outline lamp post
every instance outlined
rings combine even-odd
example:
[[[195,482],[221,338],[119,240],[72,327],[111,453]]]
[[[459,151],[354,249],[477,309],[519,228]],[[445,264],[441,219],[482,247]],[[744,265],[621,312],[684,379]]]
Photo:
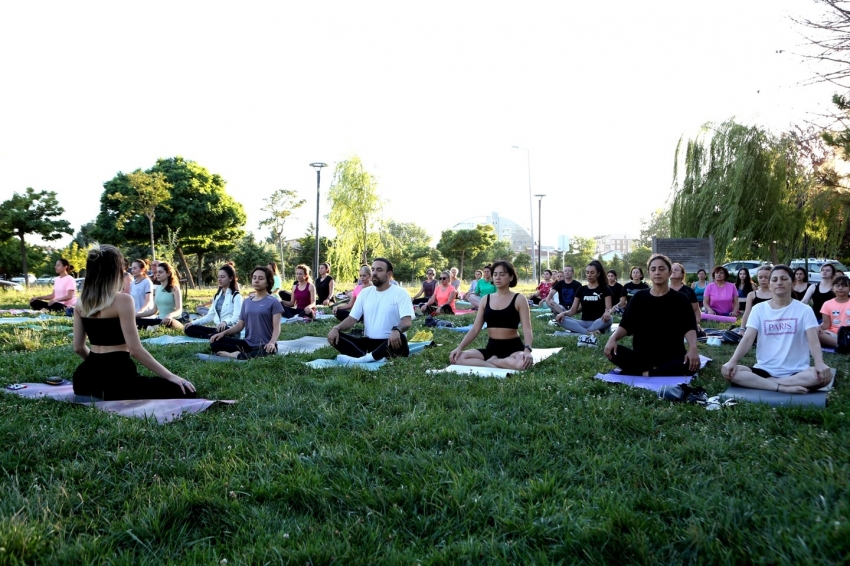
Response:
[[[534,241],[533,218],[533,203],[531,186],[530,165],[530,149],[518,146],[512,146],[512,148],[526,151],[527,155],[528,188],[529,192],[529,201],[530,223],[532,254],[533,252]],[[536,265],[532,260],[533,279],[537,281],[538,277],[535,269]]]
[[[547,195],[543,194],[533,195],[538,198],[538,247],[537,270],[537,274],[542,274],[541,267],[542,253],[541,249],[542,241],[542,199]],[[535,284],[539,281],[535,278]]]
[[[315,168],[317,175],[317,187],[316,210],[315,239],[315,255],[313,269],[314,278],[318,272],[320,251],[319,229],[320,207],[320,181],[321,169],[327,166],[327,163],[315,162],[310,164],[311,167]]]

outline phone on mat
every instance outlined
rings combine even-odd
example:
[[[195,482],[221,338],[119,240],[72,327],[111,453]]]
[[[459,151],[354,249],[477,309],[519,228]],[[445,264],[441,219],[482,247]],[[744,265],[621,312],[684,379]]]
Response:
[[[17,384],[11,384],[7,386],[7,389],[12,390],[19,390],[23,389],[27,387],[27,385],[23,384],[19,384],[15,383]]]

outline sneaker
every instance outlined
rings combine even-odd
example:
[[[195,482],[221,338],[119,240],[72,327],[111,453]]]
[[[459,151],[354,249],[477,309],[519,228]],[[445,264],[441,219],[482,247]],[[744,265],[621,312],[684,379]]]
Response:
[[[593,335],[581,335],[578,340],[578,346],[583,347],[597,347],[598,343],[597,337]]]
[[[553,319],[551,320],[549,320],[547,324],[550,326],[560,327],[560,323]]]

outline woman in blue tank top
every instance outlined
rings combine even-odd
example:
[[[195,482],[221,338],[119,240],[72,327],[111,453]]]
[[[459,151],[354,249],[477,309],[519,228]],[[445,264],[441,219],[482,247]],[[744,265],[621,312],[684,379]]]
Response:
[[[520,370],[527,369],[533,364],[532,351],[532,343],[533,337],[528,302],[523,298],[516,300],[520,295],[510,290],[517,285],[517,277],[515,269],[509,261],[497,261],[492,266],[492,280],[497,290],[482,299],[472,328],[465,336],[458,347],[449,354],[451,364]],[[488,342],[486,347],[482,349],[462,350],[475,339],[483,328],[485,322],[488,327]],[[521,323],[524,337],[520,338],[517,328]]]

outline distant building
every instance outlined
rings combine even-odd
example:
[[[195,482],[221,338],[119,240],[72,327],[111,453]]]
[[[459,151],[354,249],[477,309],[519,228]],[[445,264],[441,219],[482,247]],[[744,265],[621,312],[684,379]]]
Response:
[[[511,249],[516,252],[525,251],[532,247],[532,238],[528,231],[516,223],[509,219],[501,217],[495,211],[488,216],[480,216],[472,217],[461,222],[452,227],[453,230],[466,229],[474,229],[476,226],[489,224],[493,227],[498,239],[502,241],[510,242]]]
[[[621,256],[632,251],[636,240],[624,234],[611,234],[607,235],[593,237],[596,243],[595,254],[598,256],[613,251],[620,252]]]

